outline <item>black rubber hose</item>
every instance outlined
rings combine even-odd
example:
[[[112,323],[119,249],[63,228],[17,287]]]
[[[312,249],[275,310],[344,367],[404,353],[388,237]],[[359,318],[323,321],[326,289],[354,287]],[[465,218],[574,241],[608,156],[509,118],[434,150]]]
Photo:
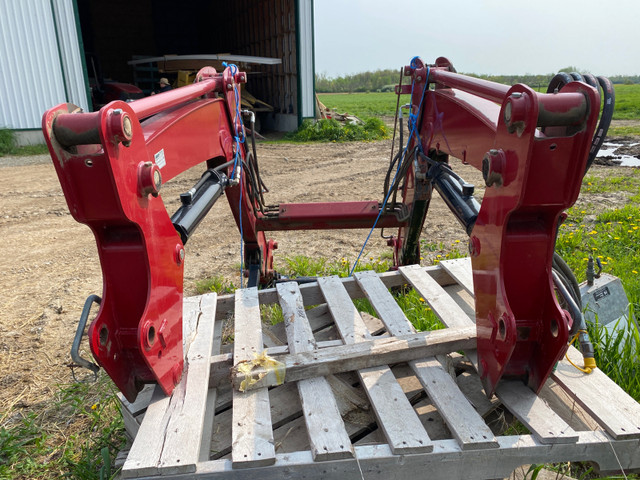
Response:
[[[575,302],[581,310],[582,306],[581,297],[579,285],[574,273],[561,256],[556,252],[554,252],[552,267],[556,271],[563,282],[568,289]]]
[[[569,75],[571,76],[573,80],[578,81],[584,81],[584,79],[582,75],[580,73],[576,72],[571,72]]]
[[[570,75],[565,72],[559,72],[551,80],[547,89],[547,93],[553,93],[560,90],[564,86],[574,80]]]
[[[609,79],[602,76],[598,76],[597,79],[603,93],[603,101],[602,110],[599,123],[594,137],[592,141],[592,145],[589,154],[585,171],[586,173],[595,159],[598,152],[603,144],[611,122],[613,115],[615,103],[615,91],[613,85]]]
[[[597,80],[596,77],[591,74],[587,73],[583,75],[583,81],[589,85],[597,89],[598,89],[599,85]]]

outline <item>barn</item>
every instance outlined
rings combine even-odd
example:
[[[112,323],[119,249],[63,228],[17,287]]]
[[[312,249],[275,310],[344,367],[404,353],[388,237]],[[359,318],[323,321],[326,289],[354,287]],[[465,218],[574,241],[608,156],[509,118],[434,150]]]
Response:
[[[3,0],[0,4],[0,127],[16,130],[22,144],[41,141],[40,125],[43,112],[59,103],[70,102],[88,111],[98,107],[94,93],[102,81],[137,85],[147,94],[161,76],[169,77],[172,82],[177,82],[179,73],[160,59],[182,60],[186,69],[196,68],[193,58],[220,66],[221,60],[237,63],[248,72],[247,90],[270,107],[261,114],[263,128],[286,131],[295,129],[305,118],[313,117],[315,112],[314,89],[313,0],[238,0],[231,2],[216,0],[190,0],[186,2],[163,0],[112,0],[105,2],[86,0]]]

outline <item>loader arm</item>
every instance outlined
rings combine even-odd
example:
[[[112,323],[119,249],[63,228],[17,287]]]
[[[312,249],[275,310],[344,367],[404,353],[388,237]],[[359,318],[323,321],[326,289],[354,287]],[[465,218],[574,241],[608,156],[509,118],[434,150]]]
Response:
[[[244,78],[242,74],[232,75],[228,68],[221,76],[208,67],[198,74],[198,83],[130,103],[114,101],[95,113],[83,113],[72,104],[60,105],[46,112],[43,119],[43,129],[70,212],[77,221],[88,225],[94,233],[103,273],[103,293],[99,311],[88,332],[93,355],[129,400],[133,401],[144,383],[158,382],[168,395],[180,379],[183,371],[182,322],[184,243],[166,209],[160,192],[162,184],[184,171],[206,161],[210,167],[234,160],[234,122],[238,122],[233,101],[227,94]],[[225,187],[225,175],[220,175],[219,191]]]
[[[412,139],[411,148],[419,150],[413,166],[423,177],[405,183],[405,203],[416,206],[416,192],[427,192],[434,186],[467,229],[473,269],[480,374],[487,394],[492,394],[500,377],[521,378],[536,392],[540,389],[556,363],[566,352],[571,316],[560,308],[555,294],[552,275],[552,261],[557,231],[562,213],[575,203],[578,196],[599,114],[600,100],[598,90],[582,82],[571,82],[557,93],[539,93],[524,85],[507,86],[457,74],[448,60],[439,57],[435,65],[427,66],[418,59],[404,71],[413,80],[401,93],[413,92],[411,105],[418,122],[419,134]],[[486,186],[479,211],[460,213],[467,207],[462,190],[452,192],[447,162],[450,155],[482,171]],[[399,230],[400,262],[415,255],[415,233],[405,226]],[[416,221],[416,229],[421,230],[423,225]]]

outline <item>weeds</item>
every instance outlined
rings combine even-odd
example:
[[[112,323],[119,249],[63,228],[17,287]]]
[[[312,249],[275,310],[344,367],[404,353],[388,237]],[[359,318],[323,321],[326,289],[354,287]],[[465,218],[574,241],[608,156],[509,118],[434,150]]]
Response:
[[[611,126],[608,131],[608,136],[640,136],[640,126]]]
[[[33,479],[56,478],[92,479],[101,480],[114,478],[116,473],[113,463],[118,452],[124,445],[124,427],[114,386],[106,375],[101,375],[96,383],[77,383],[61,386],[54,400],[34,407],[30,413],[23,414],[15,413],[0,426],[0,479]]]
[[[336,142],[366,140],[380,140],[388,137],[388,132],[384,123],[379,118],[369,118],[365,120],[364,125],[347,123],[343,125],[333,119],[322,119],[315,122],[309,120],[305,120],[298,130],[286,135],[285,139],[290,141],[303,142],[317,141]]]
[[[47,145],[42,144],[18,146],[15,132],[13,130],[2,128],[0,131],[0,157],[7,155],[26,156],[44,154],[48,152]]]
[[[199,295],[207,293],[214,292],[220,294],[227,294],[232,293],[236,290],[236,286],[231,282],[225,279],[224,277],[217,275],[218,276],[211,277],[196,281],[196,290]]]
[[[15,134],[12,130],[6,129],[0,129],[0,156],[10,154],[14,152],[17,145],[16,141]]]

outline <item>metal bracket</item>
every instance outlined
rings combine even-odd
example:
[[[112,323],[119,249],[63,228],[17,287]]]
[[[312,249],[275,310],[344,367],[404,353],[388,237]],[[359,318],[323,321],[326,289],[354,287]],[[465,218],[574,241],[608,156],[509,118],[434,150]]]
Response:
[[[79,351],[80,345],[91,309],[94,302],[99,305],[101,304],[101,298],[96,295],[90,295],[86,300],[80,318],[76,332],[71,349],[71,358],[76,364],[92,371],[96,376],[100,368],[98,365],[81,357]]]

